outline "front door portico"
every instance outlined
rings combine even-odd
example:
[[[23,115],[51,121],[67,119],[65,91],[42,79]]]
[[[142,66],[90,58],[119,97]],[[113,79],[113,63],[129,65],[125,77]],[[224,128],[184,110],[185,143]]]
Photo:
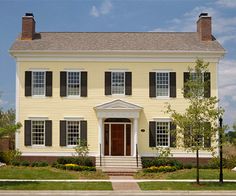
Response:
[[[137,105],[120,100],[116,100],[94,107],[97,114],[98,120],[98,134],[99,154],[107,156],[136,156],[137,137],[138,129],[138,122],[139,114],[143,107],[137,106]],[[106,119],[116,119],[116,122],[107,122]],[[130,120],[125,122],[119,120],[125,118]]]

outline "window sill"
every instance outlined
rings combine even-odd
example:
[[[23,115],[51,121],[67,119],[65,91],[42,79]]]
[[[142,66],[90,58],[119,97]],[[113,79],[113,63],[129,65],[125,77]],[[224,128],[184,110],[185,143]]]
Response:
[[[70,100],[76,99],[74,100],[78,99],[82,99],[86,97],[76,96],[67,96],[65,97],[60,97],[66,99],[72,99]]]
[[[29,146],[27,147],[34,148],[38,148],[39,149],[51,147],[52,146],[39,145],[31,145],[33,146]]]
[[[61,148],[68,149],[73,149],[77,146],[75,145],[67,145],[69,146],[64,146]]]

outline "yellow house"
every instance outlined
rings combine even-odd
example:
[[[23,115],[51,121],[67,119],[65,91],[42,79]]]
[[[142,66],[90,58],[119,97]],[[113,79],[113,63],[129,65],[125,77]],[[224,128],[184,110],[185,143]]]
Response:
[[[225,51],[212,35],[211,28],[211,18],[205,13],[200,14],[196,26],[197,32],[62,32],[35,32],[35,22],[33,14],[27,13],[22,19],[22,32],[10,48],[10,54],[16,59],[16,120],[24,124],[16,136],[16,148],[20,150],[23,156],[29,159],[42,159],[47,160],[62,156],[72,156],[75,152],[74,148],[79,138],[87,141],[90,150],[89,155],[97,158],[97,165],[108,166],[113,162],[113,166],[137,167],[136,156],[140,165],[140,157],[151,157],[156,156],[155,146],[170,147],[173,157],[190,160],[195,154],[187,152],[179,146],[175,136],[171,131],[174,127],[169,116],[165,112],[165,103],[170,103],[172,107],[180,112],[185,110],[187,102],[183,97],[182,90],[188,67],[195,65],[196,58],[201,58],[205,61],[210,62],[208,77],[210,81],[210,88],[205,96],[218,96],[217,81],[217,66]],[[204,158],[211,158],[211,153],[202,151],[199,157]]]

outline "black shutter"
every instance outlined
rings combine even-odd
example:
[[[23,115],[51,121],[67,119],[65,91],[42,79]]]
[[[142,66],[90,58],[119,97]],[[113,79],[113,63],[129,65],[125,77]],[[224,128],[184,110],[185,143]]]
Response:
[[[176,97],[176,72],[170,72],[170,97]]]
[[[31,120],[25,120],[24,127],[24,131],[25,139],[24,137],[25,141],[25,146],[31,146]]]
[[[210,122],[206,122],[205,124],[204,122],[204,129],[208,131],[204,132],[204,147],[206,148],[210,148],[211,146],[211,138],[209,133],[210,131],[208,130],[211,130],[211,123]]]
[[[25,71],[25,96],[32,96],[32,72],[30,71]]]
[[[125,72],[125,95],[132,95],[132,72]]]
[[[175,124],[171,122],[170,125],[170,147],[176,147],[176,125]]]
[[[204,85],[205,83],[204,90],[204,97],[209,98],[211,95],[211,84],[210,79],[211,81],[210,76],[210,72],[206,72],[205,74],[204,72]]]
[[[53,76],[51,71],[47,71],[46,74],[46,96],[52,96],[52,78]]]
[[[149,97],[156,97],[156,72],[149,72]]]
[[[62,121],[64,120],[60,121],[60,146],[66,146],[66,121]]]
[[[81,72],[81,97],[87,97],[87,72],[83,72],[85,71]]]
[[[45,123],[45,146],[52,146],[52,121],[50,120],[46,120]]]
[[[60,95],[61,97],[65,97],[67,94],[67,72],[60,72]]]
[[[149,124],[149,147],[156,147],[156,122],[154,121],[150,121]]]
[[[111,95],[111,72],[105,72],[105,95]]]
[[[189,94],[189,87],[185,85],[187,81],[188,82],[190,78],[190,73],[188,72],[184,72],[184,82],[183,80],[184,84],[183,83],[184,87],[184,96],[186,99],[188,92]]]
[[[84,143],[85,141],[87,145],[87,121],[82,120],[81,122],[80,120],[80,140],[84,141]]]

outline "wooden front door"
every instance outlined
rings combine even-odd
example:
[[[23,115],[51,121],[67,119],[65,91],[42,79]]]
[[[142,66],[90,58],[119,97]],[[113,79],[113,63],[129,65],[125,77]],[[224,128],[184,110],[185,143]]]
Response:
[[[114,123],[105,123],[104,126],[104,155],[109,156],[131,156],[131,123],[116,123],[112,122]]]
[[[124,124],[111,124],[111,155],[114,156],[124,156]]]

